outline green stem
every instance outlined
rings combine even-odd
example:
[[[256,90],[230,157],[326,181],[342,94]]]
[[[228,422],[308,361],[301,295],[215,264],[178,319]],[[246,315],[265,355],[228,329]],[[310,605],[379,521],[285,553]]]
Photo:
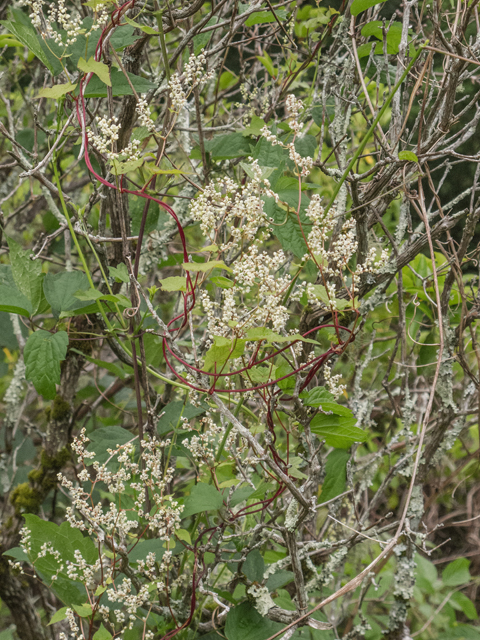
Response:
[[[91,288],[95,290],[94,284],[84,255],[79,244],[78,239],[74,230],[63,195],[57,164],[57,156],[55,155],[53,162],[54,173],[56,181],[60,199],[69,230],[73,240]],[[96,303],[106,325],[110,332],[115,332],[106,314],[100,301],[98,299]]]
[[[340,180],[335,186],[331,200],[325,210],[325,214],[330,210],[343,184],[360,156],[363,152],[374,130],[389,106],[394,96],[402,84],[418,58],[428,44],[427,40],[417,51],[399,80],[396,84],[380,110],[352,158]]]
[[[217,453],[215,458],[215,462],[219,462],[221,456],[223,452],[226,441],[233,427],[233,426],[230,422],[227,426],[223,439],[220,445]],[[244,400],[245,399],[241,398],[236,407],[234,412],[234,416],[237,417],[243,404]]]
[[[113,291],[110,286],[107,276],[103,268],[102,264],[94,247],[88,236],[87,230],[85,228],[85,239],[93,253],[98,264],[103,278],[108,290],[110,295],[114,295]],[[124,329],[126,328],[126,324],[120,311],[117,302],[114,302],[115,307],[121,324]]]
[[[168,83],[170,80],[170,72],[167,52],[164,31],[163,32],[162,13],[159,11],[155,11],[159,31],[159,35],[164,66],[166,78]]]

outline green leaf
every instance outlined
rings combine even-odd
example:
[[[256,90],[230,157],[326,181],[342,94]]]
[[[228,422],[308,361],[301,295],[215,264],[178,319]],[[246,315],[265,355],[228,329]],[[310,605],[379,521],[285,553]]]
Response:
[[[256,384],[262,384],[267,382],[271,379],[273,379],[275,369],[268,366],[256,366],[248,370],[248,376],[251,381]]]
[[[125,263],[119,263],[118,267],[109,267],[109,275],[115,278],[116,282],[120,282],[129,283],[130,279],[127,267]]]
[[[277,382],[277,386],[281,389],[287,393],[293,391],[295,388],[295,375],[291,375],[284,379]],[[293,374],[293,371],[289,364],[283,361],[280,365],[275,368],[274,378],[278,379],[289,374]]]
[[[160,208],[157,203],[149,200],[150,204],[145,223],[144,233],[147,234],[155,230],[162,230],[164,224],[167,220],[168,214],[162,210]],[[141,227],[145,202],[142,198],[132,198],[129,203],[132,220],[132,231],[133,235],[138,235]]]
[[[399,152],[398,156],[400,160],[405,160],[411,162],[418,162],[418,158],[416,154],[411,151],[405,150]]]
[[[15,313],[29,318],[32,315],[33,311],[32,305],[28,298],[21,293],[18,289],[6,286],[7,285],[0,285],[0,311],[11,313]]]
[[[52,617],[50,621],[47,626],[49,626],[57,622],[64,620],[66,616],[67,607],[62,607],[64,608],[59,609]]]
[[[60,383],[60,362],[64,360],[67,354],[68,340],[68,334],[64,331],[60,331],[56,333],[52,334],[44,330],[38,330],[29,336],[24,351],[24,357],[26,368],[25,376],[27,380],[31,381],[34,385],[36,390],[47,400],[51,400],[55,397],[56,391],[56,384]]]
[[[327,292],[326,288],[322,285],[312,285],[311,289],[315,296],[320,300],[328,307],[332,306],[332,301]],[[342,310],[351,305],[351,301],[336,298],[334,299],[337,310]]]
[[[260,116],[253,115],[250,124],[242,132],[243,137],[251,136],[260,136],[262,128],[265,126],[265,121]],[[274,167],[270,167],[270,173],[274,172]],[[247,171],[248,170],[244,167],[244,163],[240,163],[243,168]],[[268,175],[264,175],[263,178],[268,178]],[[250,177],[253,177],[253,171]]]
[[[308,406],[315,407],[319,407],[325,402],[334,402],[335,397],[322,386],[306,391],[302,392],[299,397],[304,400],[304,404]]]
[[[34,514],[24,514],[26,528],[30,531],[31,551],[32,557],[35,561],[35,569],[45,583],[49,584],[53,575],[58,574],[57,580],[51,587],[54,593],[70,608],[72,604],[81,605],[85,603],[85,588],[83,584],[72,580],[62,573],[57,574],[62,563],[65,567],[66,562],[76,562],[75,553],[77,549],[88,564],[93,564],[98,557],[98,551],[90,538],[84,538],[81,532],[77,529],[72,528],[68,522],[64,522],[59,526],[51,522],[44,521]],[[44,557],[38,558],[41,548],[44,543],[51,543],[53,547],[60,555],[58,559],[49,553]]]
[[[354,417],[352,411],[347,407],[345,407],[335,402],[335,397],[323,387],[317,387],[307,392],[303,392],[300,397],[305,399],[304,404],[314,407],[321,407],[324,412],[331,412],[337,415],[350,417]]]
[[[236,132],[234,133],[219,135],[206,143],[205,148],[210,154],[213,160],[219,160],[235,158],[244,156],[250,154],[250,145],[247,138],[244,137],[241,132]]]
[[[74,292],[80,289],[88,288],[89,284],[88,279],[85,273],[78,271],[67,272],[65,271],[55,274],[47,274],[43,282],[43,288],[45,296],[52,309],[58,311],[68,311],[78,309],[86,306],[84,301],[81,301],[74,296]]]
[[[307,134],[302,137],[295,140],[295,150],[303,157],[309,157],[313,158],[315,154],[316,149],[318,145],[315,136]]]
[[[285,586],[294,580],[294,575],[292,571],[280,570],[269,576],[265,585],[269,591],[275,591]]]
[[[17,350],[18,346],[18,341],[15,334],[13,330],[13,326],[11,318],[9,314],[3,311],[0,311],[0,347],[5,347],[11,351]],[[0,293],[1,296],[1,290]]]
[[[176,530],[175,535],[181,540],[185,542],[190,545],[191,543],[191,539],[190,535],[188,531],[184,529],[180,529]]]
[[[77,85],[69,82],[64,84],[57,84],[50,88],[41,89],[38,93],[36,97],[39,98],[47,98],[58,99],[75,89]]]
[[[350,456],[350,452],[343,449],[334,449],[327,457],[325,469],[325,478],[322,487],[322,491],[319,500],[320,503],[326,502],[345,491],[346,483],[346,466]]]
[[[214,345],[206,352],[203,370],[208,371],[214,368],[216,364],[215,370],[218,372],[228,360],[240,357],[244,352],[246,340],[242,339],[235,339],[232,341],[231,339],[219,336],[214,336]]]
[[[350,11],[351,15],[356,16],[360,13],[375,5],[385,2],[385,0],[354,0],[351,6]]]
[[[153,174],[158,175],[192,175],[192,172],[187,171],[182,169],[169,168],[167,169],[158,167],[154,165],[147,165],[148,170]]]
[[[95,54],[96,46],[101,35],[101,29],[99,28],[92,31],[93,22],[93,18],[89,16],[82,21],[82,28],[85,32],[78,35],[75,43],[69,46],[70,57],[67,59],[67,63],[73,73],[76,69],[76,66],[80,57],[88,59]],[[117,51],[119,51],[132,44],[140,37],[134,34],[134,28],[129,25],[122,25],[114,30],[109,39],[109,41]],[[96,75],[89,83],[89,87],[94,82],[106,88],[106,87]],[[49,40],[49,45],[53,41]]]
[[[478,615],[474,604],[470,598],[460,591],[458,591],[451,595],[450,603],[457,609],[462,611],[469,620],[474,620],[478,619]]]
[[[29,562],[29,557],[21,547],[15,547],[13,548],[8,550],[3,553],[2,555],[4,555],[15,558],[17,561],[22,562]]]
[[[126,16],[123,16],[123,19],[129,24],[134,27],[139,29],[145,33],[149,35],[155,35],[159,36],[159,31],[149,26],[139,24],[134,21]]]
[[[136,170],[143,165],[144,159],[140,158],[141,159],[126,161],[124,162],[116,160],[113,160],[113,171],[115,175],[122,175]]]
[[[266,179],[270,177],[274,173],[276,169],[273,167],[268,167],[258,166],[261,170],[261,180]],[[256,178],[256,174],[252,167],[252,165],[245,162],[241,162],[239,163],[249,177],[253,179]]]
[[[93,636],[93,640],[109,640],[113,637],[109,631],[104,627],[103,623],[102,623],[97,631]]]
[[[20,245],[9,237],[7,240],[10,251],[10,259],[12,271],[12,275],[16,285],[20,292],[31,301],[33,315],[38,309],[42,300],[43,288],[43,281],[42,266],[40,261],[30,259],[31,252],[28,250],[24,251]]]
[[[297,341],[298,340],[314,344],[318,344],[318,342],[309,338],[305,338],[300,334],[294,334],[286,336],[280,335],[265,327],[261,327],[257,328],[252,328],[247,331],[246,336],[247,340],[254,341],[266,340],[270,342],[278,342],[280,343]]]
[[[459,558],[448,564],[442,572],[442,580],[445,585],[450,586],[458,586],[470,582],[471,576],[469,571],[470,561],[465,558]]]
[[[81,605],[77,605],[73,604],[72,607],[75,611],[80,617],[88,617],[92,615],[92,606],[88,603],[86,603]]]
[[[201,483],[197,483],[192,489],[190,496],[187,497],[184,510],[182,514],[182,518],[190,516],[201,512],[220,509],[223,504],[223,496],[214,486]]]
[[[303,473],[300,469],[301,466],[304,465],[304,460],[298,456],[292,456],[289,460],[291,466],[288,471],[289,475],[298,479],[303,479],[308,477]]]
[[[102,292],[95,289],[90,288],[85,290],[78,290],[73,294],[76,299],[83,301],[88,301],[97,300],[103,296]]]
[[[210,281],[214,283],[216,285],[223,289],[228,289],[233,287],[234,283],[230,280],[228,278],[221,276],[215,276],[210,278]]]
[[[273,198],[267,197],[261,198],[265,201],[264,210],[268,218],[273,218],[274,225],[273,231],[286,251],[290,251],[300,259],[307,253],[307,247],[303,236],[307,237],[312,227],[311,223],[304,213],[309,203],[309,198],[303,193],[301,194],[300,215],[300,223],[297,214],[297,210],[299,203],[298,182],[293,178],[291,183],[287,183],[282,177],[281,182],[276,184],[273,189],[279,196],[282,202],[287,203],[289,207],[288,212],[284,205],[277,204]],[[278,188],[277,184],[281,187],[288,184],[288,188]],[[296,183],[296,189],[292,188],[294,180]],[[301,221],[302,229],[300,226]]]
[[[111,373],[122,380],[128,377],[128,373],[116,364],[111,362],[107,362],[102,360],[93,358],[89,356],[75,348],[71,348],[70,350],[80,355],[89,362],[109,371]]]
[[[123,73],[113,67],[110,74],[112,90],[112,95],[115,97],[127,95],[134,95],[131,87]],[[85,98],[100,97],[107,97],[107,86],[97,76],[93,77],[85,88]],[[148,93],[149,90],[157,86],[143,77],[127,72],[130,80],[133,86],[138,94]]]
[[[273,145],[263,137],[261,137],[256,144],[252,155],[253,159],[258,161],[259,166],[268,167],[274,167],[281,168],[286,163],[289,158],[288,151],[279,145]],[[279,176],[276,176],[276,181],[272,178],[270,181],[274,187]]]
[[[109,67],[105,64],[101,62],[95,60],[93,56],[87,61],[81,57],[78,61],[77,65],[79,69],[85,73],[94,73],[103,83],[109,87],[113,87],[112,86]]]
[[[371,52],[372,47],[374,46],[374,42],[368,42],[358,47],[357,52],[359,59],[369,56]]]
[[[388,54],[398,54],[401,39],[403,26],[401,22],[394,22],[387,28],[386,37]],[[384,26],[381,21],[374,21],[365,25],[362,29],[361,34],[366,37],[373,36],[377,38],[380,42],[377,43],[375,50],[375,54],[383,54]],[[373,43],[369,43],[368,55]]]
[[[250,602],[245,602],[233,608],[228,612],[226,621],[225,634],[228,640],[265,640],[284,627],[283,624],[274,622],[261,616]]]
[[[431,561],[417,553],[415,556],[417,579],[421,577],[428,581],[433,585],[438,578],[438,572],[436,567]]]
[[[96,11],[99,6],[103,9],[103,5],[109,3],[113,2],[113,0],[90,0],[81,4],[85,6],[89,7],[95,11]],[[123,17],[125,19],[126,19],[124,15]]]
[[[265,564],[263,559],[258,549],[254,549],[248,554],[244,563],[243,562],[242,571],[251,582],[262,582],[265,568]]]
[[[87,451],[96,454],[94,459],[85,460],[86,466],[93,464],[94,460],[98,461],[100,464],[104,464],[112,455],[106,449],[112,449],[116,450],[118,446],[124,445],[136,438],[127,430],[117,426],[110,426],[108,427],[102,427],[89,434],[90,442],[87,447]]]
[[[229,267],[221,260],[216,260],[200,263],[201,262],[187,263],[182,263],[182,267],[187,271],[192,272],[207,272],[215,268],[223,269],[229,272],[233,272],[233,270]]]
[[[185,404],[180,399],[167,404],[164,408],[159,418],[158,427],[159,435],[163,435],[171,431],[176,428],[181,416],[190,419],[196,417],[204,413],[207,408],[206,406],[202,406],[196,407],[191,404]]]
[[[145,540],[135,541],[135,542],[132,548],[128,553],[130,563],[131,562],[137,562],[140,560],[146,560],[147,555],[154,551],[157,561],[161,560],[166,550],[164,541],[160,539],[151,539],[149,540]]]
[[[159,281],[161,285],[162,290],[170,292],[175,291],[181,291],[186,292],[186,277],[182,276],[172,276]]]
[[[470,625],[466,624],[460,624],[454,627],[450,626],[447,632],[439,634],[436,640],[480,640],[480,631],[476,628]]]
[[[319,436],[320,439],[325,439],[327,444],[336,448],[344,449],[350,447],[353,443],[365,441],[366,435],[363,430],[355,426],[357,419],[336,415],[317,414],[312,420],[310,426],[312,432]]]
[[[50,70],[53,75],[54,69],[48,58],[42,48],[34,28],[20,23],[2,20],[0,23],[9,31],[25,46]]]
[[[194,51],[193,52],[195,56],[198,56],[203,48],[206,48],[215,31],[212,30],[205,33],[201,33],[193,38]],[[216,24],[219,20],[218,16],[214,16],[207,23],[204,28],[210,27]]]
[[[248,27],[258,24],[264,24],[271,23],[276,21],[274,14],[270,11],[259,11],[261,12],[256,12],[249,16],[244,25]],[[277,9],[275,13],[279,21],[285,21],[287,17],[287,11],[283,9]]]
[[[275,78],[278,75],[276,71],[272,60],[268,53],[265,51],[263,56],[256,56],[257,60],[262,63],[265,68],[271,77]]]
[[[230,507],[234,507],[245,500],[251,498],[255,491],[250,485],[245,484],[240,487],[236,489],[230,499],[229,504]]]

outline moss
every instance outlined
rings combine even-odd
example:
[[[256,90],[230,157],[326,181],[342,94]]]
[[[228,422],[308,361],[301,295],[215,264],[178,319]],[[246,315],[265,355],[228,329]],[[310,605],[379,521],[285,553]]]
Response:
[[[51,419],[51,409],[48,405],[45,409],[45,415],[48,423]]]
[[[16,513],[20,515],[24,513],[37,513],[40,509],[43,500],[40,492],[32,487],[27,481],[17,486],[11,493],[10,500],[15,509]]]
[[[89,356],[93,350],[93,341],[85,339],[85,335],[83,335],[75,331],[70,331],[69,336],[69,349],[75,349]]]
[[[69,416],[71,408],[69,403],[64,400],[62,396],[57,394],[54,399],[52,404],[51,411],[51,419],[53,420],[60,421]]]
[[[29,472],[28,477],[31,482],[35,482],[40,483],[42,480],[44,475],[44,471],[41,469],[34,469]]]
[[[57,454],[53,456],[49,456],[43,448],[40,458],[42,472],[46,472],[48,470],[52,470],[57,473],[71,458],[70,450],[66,447],[63,447]]]

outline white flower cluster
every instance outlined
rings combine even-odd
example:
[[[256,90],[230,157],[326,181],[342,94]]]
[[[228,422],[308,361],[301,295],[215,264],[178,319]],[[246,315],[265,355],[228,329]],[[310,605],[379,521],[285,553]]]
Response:
[[[219,440],[224,435],[225,431],[224,427],[220,425],[216,425],[208,412],[204,417],[200,419],[198,427],[194,427],[198,434],[193,436],[189,439],[185,439],[183,443],[186,448],[190,450],[194,458],[202,461],[208,464],[215,460],[216,449]],[[193,430],[187,418],[183,418],[183,429]]]
[[[151,117],[149,107],[144,95],[142,96],[137,103],[136,107],[136,111],[140,121],[141,125],[146,127],[150,132],[155,132],[155,125]]]
[[[235,181],[228,177],[219,178],[216,182],[209,183],[196,199],[191,202],[190,209],[190,214],[193,219],[199,221],[201,230],[212,242],[216,241],[222,226],[229,228],[227,234],[228,240],[220,248],[225,251],[232,247],[253,239],[261,226],[268,227],[262,196],[267,194],[270,185],[267,180],[262,179],[262,171],[258,165],[258,161],[254,161],[250,158],[253,177],[244,184],[239,186]]]
[[[323,207],[320,195],[314,194],[311,198],[310,202],[306,210],[306,215],[312,223],[312,228],[308,236],[308,246],[313,253],[317,254],[323,258],[325,251],[325,242],[328,240],[329,234],[333,229],[335,224],[334,211],[331,209],[327,218]],[[303,259],[309,259],[310,255],[306,254]]]
[[[264,253],[258,253],[258,244],[253,244],[235,263],[233,268],[239,289],[248,292],[254,287],[256,288],[256,296],[260,303],[249,315],[247,322],[241,325],[245,330],[253,326],[265,326],[270,322],[275,332],[284,328],[288,319],[288,310],[281,302],[291,282],[291,277],[288,273],[283,276],[278,275],[278,271],[286,259],[284,252],[280,250],[271,255]]]
[[[337,398],[342,395],[346,388],[346,385],[340,384],[341,376],[340,374],[332,376],[330,367],[325,363],[323,370],[325,380],[327,388],[330,393]]]
[[[375,247],[372,247],[370,250],[364,263],[357,265],[355,273],[357,276],[363,273],[372,272],[377,272],[384,268],[390,259],[390,255],[388,249],[383,249],[380,256],[378,260],[376,259],[377,251]]]
[[[19,6],[28,6],[30,10],[29,16],[33,25],[40,31],[43,38],[53,39],[56,44],[69,46],[75,43],[83,28],[81,15],[75,10],[71,11],[67,10],[65,0],[56,0],[56,2],[49,2],[44,16],[44,5],[47,5],[46,0],[20,0]],[[86,35],[91,33],[107,20],[108,16],[108,12],[106,9],[106,4],[102,4],[96,6],[95,15],[95,20]],[[66,31],[66,38],[63,42],[61,30]]]
[[[214,77],[214,71],[205,73],[205,68],[207,63],[203,48],[199,56],[191,55],[186,65],[182,76],[177,73],[172,74],[169,83],[170,93],[170,97],[172,101],[172,107],[174,111],[179,112],[186,103],[192,91],[196,86],[203,85]]]
[[[133,624],[137,618],[136,613],[138,608],[142,607],[149,599],[149,583],[144,583],[137,593],[133,587],[132,582],[129,578],[124,577],[122,583],[118,584],[115,589],[108,589],[106,594],[109,601],[114,603],[117,602],[123,604],[122,609],[115,611],[116,621],[121,625],[125,625],[126,619],[127,613],[129,620],[128,628],[133,628]]]
[[[285,144],[280,141],[275,134],[271,133],[266,124],[261,130],[262,136],[274,146],[279,145],[288,150],[290,159],[294,162],[300,176],[308,176],[313,166],[313,159],[309,156],[303,157],[295,150],[295,140],[301,133],[303,127],[299,121],[299,114],[303,107],[302,101],[297,99],[294,95],[288,95],[286,102],[286,109],[290,116],[288,124],[294,133],[293,141]]]
[[[117,160],[126,161],[139,160],[141,141],[136,139],[132,139],[127,146],[118,153],[115,150],[119,134],[120,127],[117,116],[110,119],[103,117],[98,120],[97,125],[100,135],[95,134],[90,130],[88,131],[91,143],[94,145],[98,152],[104,155],[108,160],[113,161]]]
[[[139,516],[147,520],[150,530],[156,533],[158,538],[169,540],[180,525],[181,513],[183,509],[166,491],[167,484],[171,481],[174,469],[165,469],[162,460],[162,450],[171,443],[167,440],[161,443],[153,441],[144,441],[140,462],[134,460],[135,447],[133,441],[109,450],[110,458],[104,465],[95,460],[92,465],[95,479],[86,467],[77,475],[81,483],[92,482],[92,488],[99,482],[103,482],[111,494],[122,495],[128,488],[136,493],[135,508]],[[113,500],[106,509],[101,502],[94,504],[91,499],[91,494],[59,473],[58,479],[70,493],[73,506],[66,508],[66,516],[71,526],[88,531],[90,535],[97,535],[100,541],[106,536],[123,541],[127,538],[129,531],[139,526],[137,520],[129,518],[126,510],[118,507]],[[74,440],[73,448],[82,462],[89,454],[84,450],[88,439],[83,431],[78,439]],[[151,490],[151,497],[154,507],[149,511],[145,510],[146,488]],[[114,472],[107,467],[113,458],[119,466]]]
[[[233,265],[235,280],[234,286],[222,291],[222,303],[211,300],[207,292],[202,292],[202,306],[208,322],[208,332],[210,336],[231,336],[233,325],[236,338],[244,339],[248,329],[256,327],[263,327],[271,324],[274,331],[279,331],[284,329],[289,317],[288,309],[282,302],[287,290],[291,283],[291,278],[289,274],[281,275],[277,273],[286,260],[285,253],[281,250],[271,255],[265,252],[259,253],[258,243],[253,243],[248,250],[241,255]],[[254,297],[258,302],[253,309],[245,299],[245,294],[254,293]]]
[[[71,632],[76,639],[81,637],[79,634],[80,630],[76,622],[75,615],[73,609],[67,608],[65,613]],[[66,634],[59,634],[65,636],[65,640],[66,640]]]
[[[319,194],[314,194],[311,199],[306,214],[312,224],[312,228],[308,235],[307,242],[310,249],[318,263],[322,265],[322,271],[326,276],[340,277],[344,280],[344,270],[348,268],[348,263],[357,251],[358,245],[356,238],[356,221],[352,218],[345,221],[339,233],[332,242],[330,238],[335,226],[335,213],[332,207],[326,215]],[[384,249],[381,254],[380,259],[376,260],[376,248],[371,248],[366,260],[362,264],[358,264],[355,270],[351,275],[356,276],[368,272],[375,272],[384,267],[389,258],[388,250]],[[311,259],[311,254],[305,254],[304,260]]]
[[[296,134],[300,133],[302,127],[299,122],[299,118],[300,112],[304,107],[303,102],[295,97],[293,94],[289,94],[286,99],[286,109],[290,117],[289,123],[288,123],[290,127]]]

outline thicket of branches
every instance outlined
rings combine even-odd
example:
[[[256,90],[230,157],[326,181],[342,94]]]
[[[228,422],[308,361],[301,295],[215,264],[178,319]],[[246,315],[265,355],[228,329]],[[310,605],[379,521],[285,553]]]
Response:
[[[204,2],[22,0],[2,3],[0,44],[0,320],[2,419],[0,600],[1,640],[218,639],[480,639],[476,612],[480,601],[479,437],[479,150],[476,141],[480,109],[480,30],[478,0],[358,0],[323,3],[220,0]]]

